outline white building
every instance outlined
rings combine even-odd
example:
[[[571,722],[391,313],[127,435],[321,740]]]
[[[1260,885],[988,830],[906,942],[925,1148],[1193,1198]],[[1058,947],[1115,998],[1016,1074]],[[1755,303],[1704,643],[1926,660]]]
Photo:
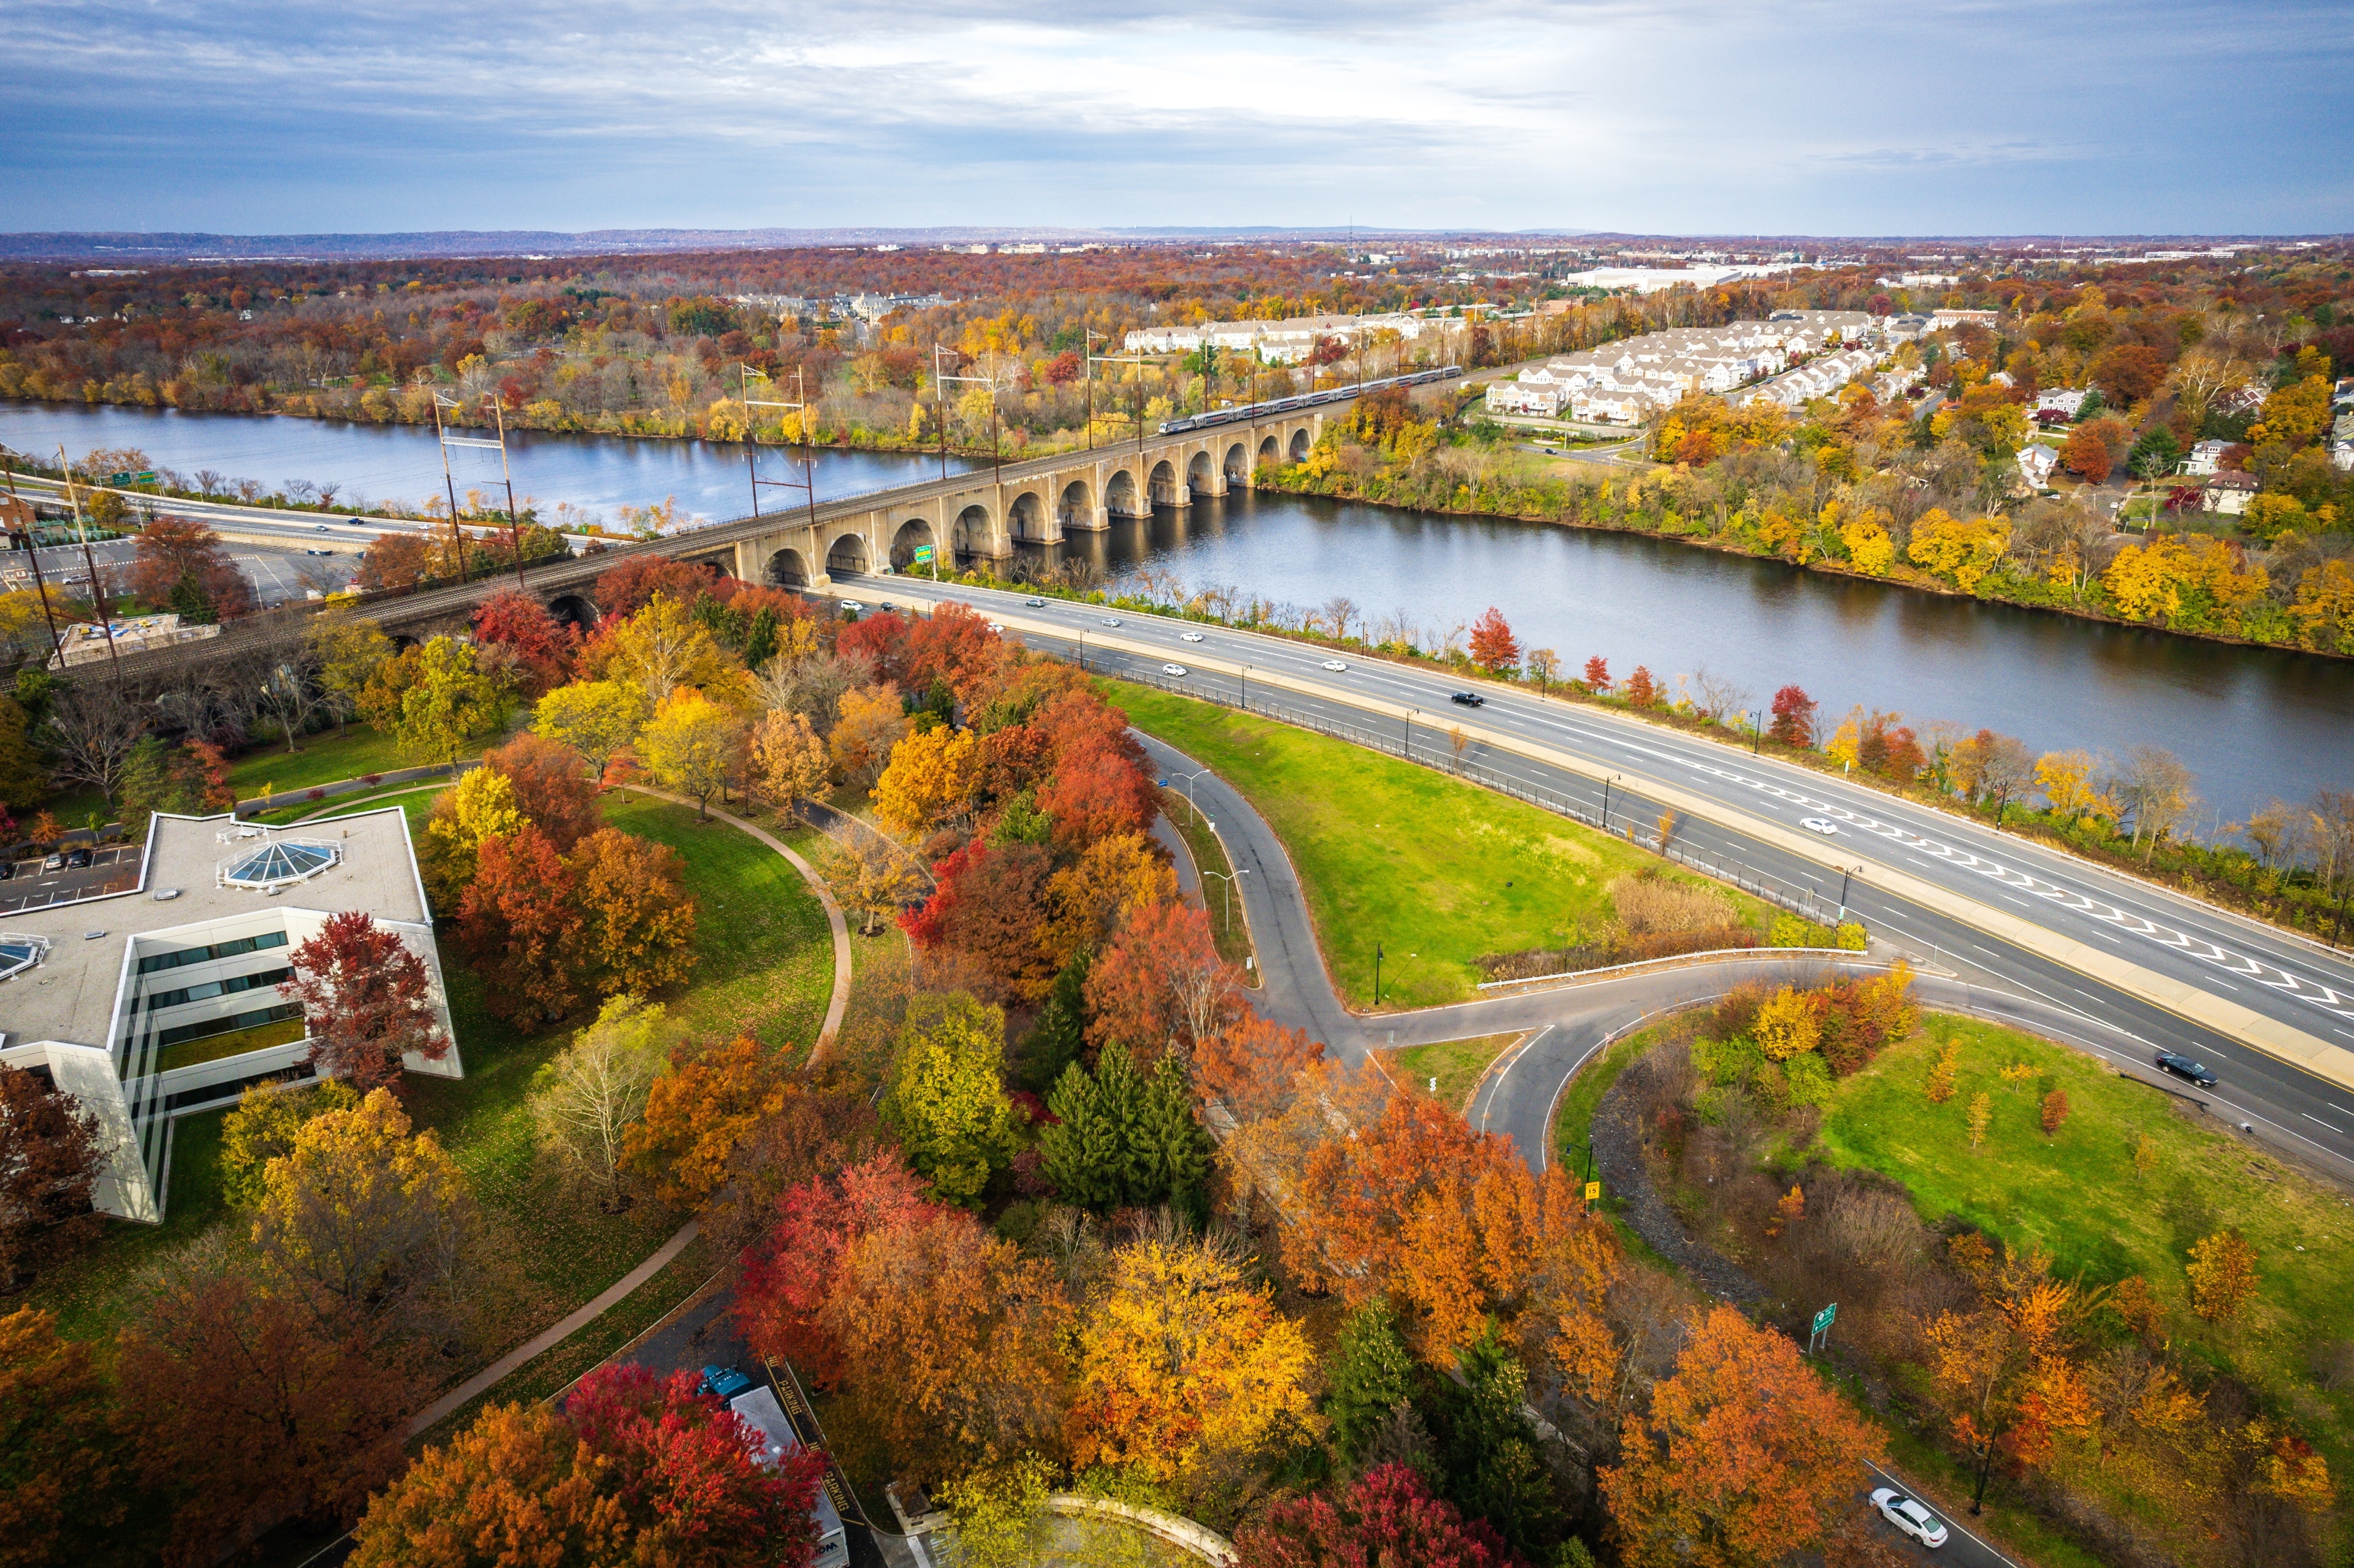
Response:
[[[2210,479],[2202,493],[2202,511],[2231,515],[2243,514],[2250,500],[2259,490],[2260,482],[2252,475],[2240,471],[2220,472]]]
[[[2354,469],[2354,413],[2339,415],[2334,422],[2329,449],[2333,465],[2342,470]]]
[[[2083,408],[2089,395],[2088,389],[2046,389],[2039,393],[2034,407],[2034,412],[2055,411],[2073,420],[2081,417]]]
[[[1498,380],[1488,385],[1485,399],[1486,407],[1490,413],[1498,413],[1556,417],[1570,394],[1567,387],[1549,383]]]
[[[1129,353],[1163,354],[1197,352],[1206,342],[1228,352],[1253,354],[1269,364],[1293,364],[1306,359],[1320,340],[1335,340],[1351,346],[1375,334],[1389,332],[1406,343],[1428,334],[1443,339],[1446,333],[1461,329],[1470,323],[1398,313],[1373,315],[1333,314],[1268,321],[1236,321],[1153,326],[1127,334],[1122,341]]]
[[[2222,455],[2230,443],[2221,440],[2206,440],[2194,444],[2182,464],[2182,471],[2186,475],[2211,476],[2219,472]]]
[[[403,811],[394,807],[282,830],[217,817],[154,816],[133,887],[128,891],[0,916],[0,1064],[43,1074],[97,1115],[112,1153],[93,1201],[100,1211],[151,1223],[163,1219],[172,1124],[181,1116],[226,1105],[262,1078],[308,1075],[301,1012],[275,990],[289,975],[288,957],[338,912],[365,909],[426,962],[443,1030],[450,1026],[437,948]],[[408,1070],[453,1078],[463,1075],[455,1042],[442,1060],[408,1059]]]
[[[2040,490],[2047,487],[2051,474],[2061,455],[2056,450],[2042,443],[2035,443],[2019,451],[2016,458],[2021,473],[2033,488]]]

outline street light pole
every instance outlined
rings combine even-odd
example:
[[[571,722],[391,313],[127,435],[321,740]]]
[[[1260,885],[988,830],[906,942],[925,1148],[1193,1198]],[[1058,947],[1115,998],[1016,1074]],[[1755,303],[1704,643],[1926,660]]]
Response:
[[[1757,710],[1755,717],[1753,730],[1753,756],[1762,754],[1763,719],[1765,715],[1765,710]]]
[[[1611,785],[1619,777],[1616,775],[1606,776],[1604,781],[1605,789],[1602,808],[1602,830],[1606,833],[1609,829],[1609,800]]]
[[[1250,874],[1249,868],[1241,868],[1230,874],[1204,870],[1204,874],[1221,878],[1225,884],[1224,905],[1224,929],[1227,934],[1231,934],[1231,906],[1235,879],[1244,874]]]
[[[1373,1002],[1375,1007],[1379,1005],[1381,991],[1381,972],[1384,951],[1382,944],[1377,940],[1376,948],[1376,962]]]
[[[1841,867],[1842,882],[1839,913],[1839,923],[1844,924],[1846,918],[1848,895],[1850,887],[1850,880],[1853,874],[1861,872],[1862,866],[1859,865],[1852,868]]]

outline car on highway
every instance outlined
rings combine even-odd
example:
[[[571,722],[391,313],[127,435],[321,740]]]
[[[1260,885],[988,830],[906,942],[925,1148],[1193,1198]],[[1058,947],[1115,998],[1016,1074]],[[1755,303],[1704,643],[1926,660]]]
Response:
[[[314,556],[331,556],[337,553],[331,549],[320,547],[314,547],[306,549],[304,554]]]
[[[10,880],[16,876],[17,866],[15,861],[0,861],[0,881]]]
[[[323,523],[320,523],[315,525],[315,531],[320,532],[330,532],[330,524]]]
[[[1456,692],[1451,694],[1450,701],[1457,705],[1473,707],[1484,706],[1485,698],[1480,694],[1469,692]]]
[[[2218,1081],[2216,1075],[2203,1064],[2176,1053],[2161,1052],[2156,1056],[2156,1065],[2165,1072],[2202,1087],[2214,1087]]]
[[[995,634],[1003,634],[1006,630],[1006,627],[1002,623],[992,622],[986,623],[989,630]]]
[[[1032,598],[1025,600],[1025,606],[1031,608],[1043,608],[1046,602],[1042,599]]]
[[[1345,672],[1347,668],[1345,662],[1335,659],[1322,662],[1321,668],[1328,672],[1338,673]]]
[[[1118,618],[1100,618],[1100,625],[1116,628],[1120,626],[1123,622]]]
[[[1945,1544],[1948,1537],[1947,1529],[1936,1516],[1918,1501],[1893,1489],[1882,1488],[1872,1492],[1870,1500],[1884,1518],[1899,1531],[1925,1547],[1934,1550]]]
[[[1190,642],[1198,643],[1204,641],[1204,634],[1193,631],[1189,631],[1181,634],[1181,640]]]
[[[844,612],[855,613],[863,608],[861,602],[845,599],[839,602],[839,609]]]
[[[1825,819],[1815,817],[1810,817],[1802,820],[1801,825],[1807,830],[1826,837],[1837,836],[1840,831],[1837,825]]]
[[[1161,667],[1163,673],[1177,677],[1185,677],[1189,673],[1185,666],[1173,662],[1166,662]]]
[[[93,852],[87,847],[74,849],[67,853],[65,862],[66,869],[81,869],[90,867],[93,863]]]

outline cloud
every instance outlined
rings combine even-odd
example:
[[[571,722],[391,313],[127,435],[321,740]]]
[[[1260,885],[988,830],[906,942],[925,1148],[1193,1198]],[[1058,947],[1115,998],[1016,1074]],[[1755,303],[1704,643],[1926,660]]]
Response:
[[[670,5],[578,3],[211,6],[18,0],[7,71],[19,110],[5,153],[18,225],[260,229],[954,223],[1367,223],[1790,232],[2186,230],[2354,227],[2329,129],[2354,122],[2354,9],[2306,0],[2264,8],[1935,0],[1896,10],[1810,0],[1769,8],[1712,0],[1649,5],[1512,0],[1472,14],[1398,4],[1136,5],[1117,15],[1029,0]]]

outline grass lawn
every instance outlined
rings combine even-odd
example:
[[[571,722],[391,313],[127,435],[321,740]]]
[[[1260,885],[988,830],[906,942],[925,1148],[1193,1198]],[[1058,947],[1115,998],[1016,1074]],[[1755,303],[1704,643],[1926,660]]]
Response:
[[[281,741],[251,750],[229,762],[228,778],[241,799],[260,795],[269,787],[281,795],[341,780],[416,766],[415,760],[404,755],[390,736],[364,724],[353,723],[340,738],[331,730],[302,737],[299,750],[290,754]]]
[[[1838,1164],[1875,1168],[1905,1181],[1925,1220],[1956,1214],[2013,1245],[2039,1245],[2053,1256],[2055,1275],[2103,1285],[2138,1273],[2173,1312],[2177,1350],[2226,1366],[2296,1413],[2336,1467],[2354,1455],[2348,1439],[2354,1402],[2316,1392],[2306,1367],[2311,1346],[2354,1337],[2354,1216],[2346,1198],[2230,1136],[2164,1092],[2121,1077],[2084,1054],[1976,1021],[1932,1014],[1920,1033],[1839,1085],[1819,1131],[1819,1146]],[[2191,1245],[2222,1227],[2236,1227],[2260,1254],[2260,1294],[2236,1323],[2209,1327],[2191,1314],[2184,1266]],[[1944,1041],[1960,1045],[1958,1091],[1944,1105],[1929,1104],[1921,1086]],[[1994,1115],[1987,1142],[1972,1150],[1964,1121],[1973,1096],[1989,1094]],[[2038,1122],[2041,1098],[2055,1087],[2065,1091],[2071,1111],[2056,1135],[2047,1139]],[[2014,1093],[1997,1075],[2013,1062],[2031,1065],[2037,1076]],[[2158,1163],[2146,1178],[2136,1171],[2133,1150],[2145,1135],[2154,1142]]]
[[[1468,1109],[1470,1095],[1490,1064],[1507,1048],[1524,1036],[1520,1032],[1511,1032],[1489,1036],[1405,1048],[1387,1054],[1399,1078],[1430,1086],[1435,1079],[1433,1093],[1446,1103]]]
[[[1300,876],[1327,963],[1342,995],[1361,1002],[1371,997],[1375,942],[1382,944],[1384,1006],[1408,1009],[1466,1000],[1483,977],[1473,962],[1480,955],[1567,945],[1598,932],[1615,917],[1606,885],[1621,874],[1656,868],[1679,881],[1705,882],[1637,848],[1538,809],[1348,743],[1139,685],[1108,680],[1101,684],[1138,727],[1183,750],[1241,790],[1280,836]],[[1763,926],[1766,911],[1756,900],[1725,890],[1745,920]]]
[[[410,1075],[400,1086],[404,1103],[417,1126],[437,1129],[482,1203],[514,1276],[492,1287],[500,1321],[492,1355],[527,1337],[605,1287],[655,1248],[683,1220],[645,1200],[622,1215],[610,1215],[553,1177],[536,1159],[525,1102],[534,1073],[570,1039],[570,1025],[525,1035],[492,1018],[483,1003],[488,981],[445,945],[444,961],[453,1021],[467,1075],[460,1081]],[[609,820],[626,830],[677,847],[686,862],[686,880],[700,902],[696,973],[681,993],[659,998],[703,1037],[722,1039],[751,1028],[770,1043],[804,1052],[824,1013],[832,980],[831,939],[822,906],[791,867],[772,852],[725,823],[696,824],[693,810],[634,795],[612,794],[604,800]],[[213,1228],[240,1224],[220,1195],[216,1169],[220,1114],[185,1118],[176,1127],[166,1224],[159,1227],[111,1224],[97,1246],[37,1283],[29,1303],[58,1308],[69,1331],[90,1338],[109,1332],[122,1319],[125,1296],[145,1265]],[[429,809],[430,793],[404,799],[413,821]],[[692,1286],[666,1277],[673,1302]],[[691,1263],[684,1255],[665,1277]]]
[[[1163,788],[1161,792],[1163,811],[1186,843],[1202,875],[1203,897],[1220,957],[1240,968],[1255,956],[1239,894],[1229,881],[1233,868],[1221,842],[1180,790]],[[1260,980],[1253,962],[1246,969],[1249,985],[1257,986]]]

